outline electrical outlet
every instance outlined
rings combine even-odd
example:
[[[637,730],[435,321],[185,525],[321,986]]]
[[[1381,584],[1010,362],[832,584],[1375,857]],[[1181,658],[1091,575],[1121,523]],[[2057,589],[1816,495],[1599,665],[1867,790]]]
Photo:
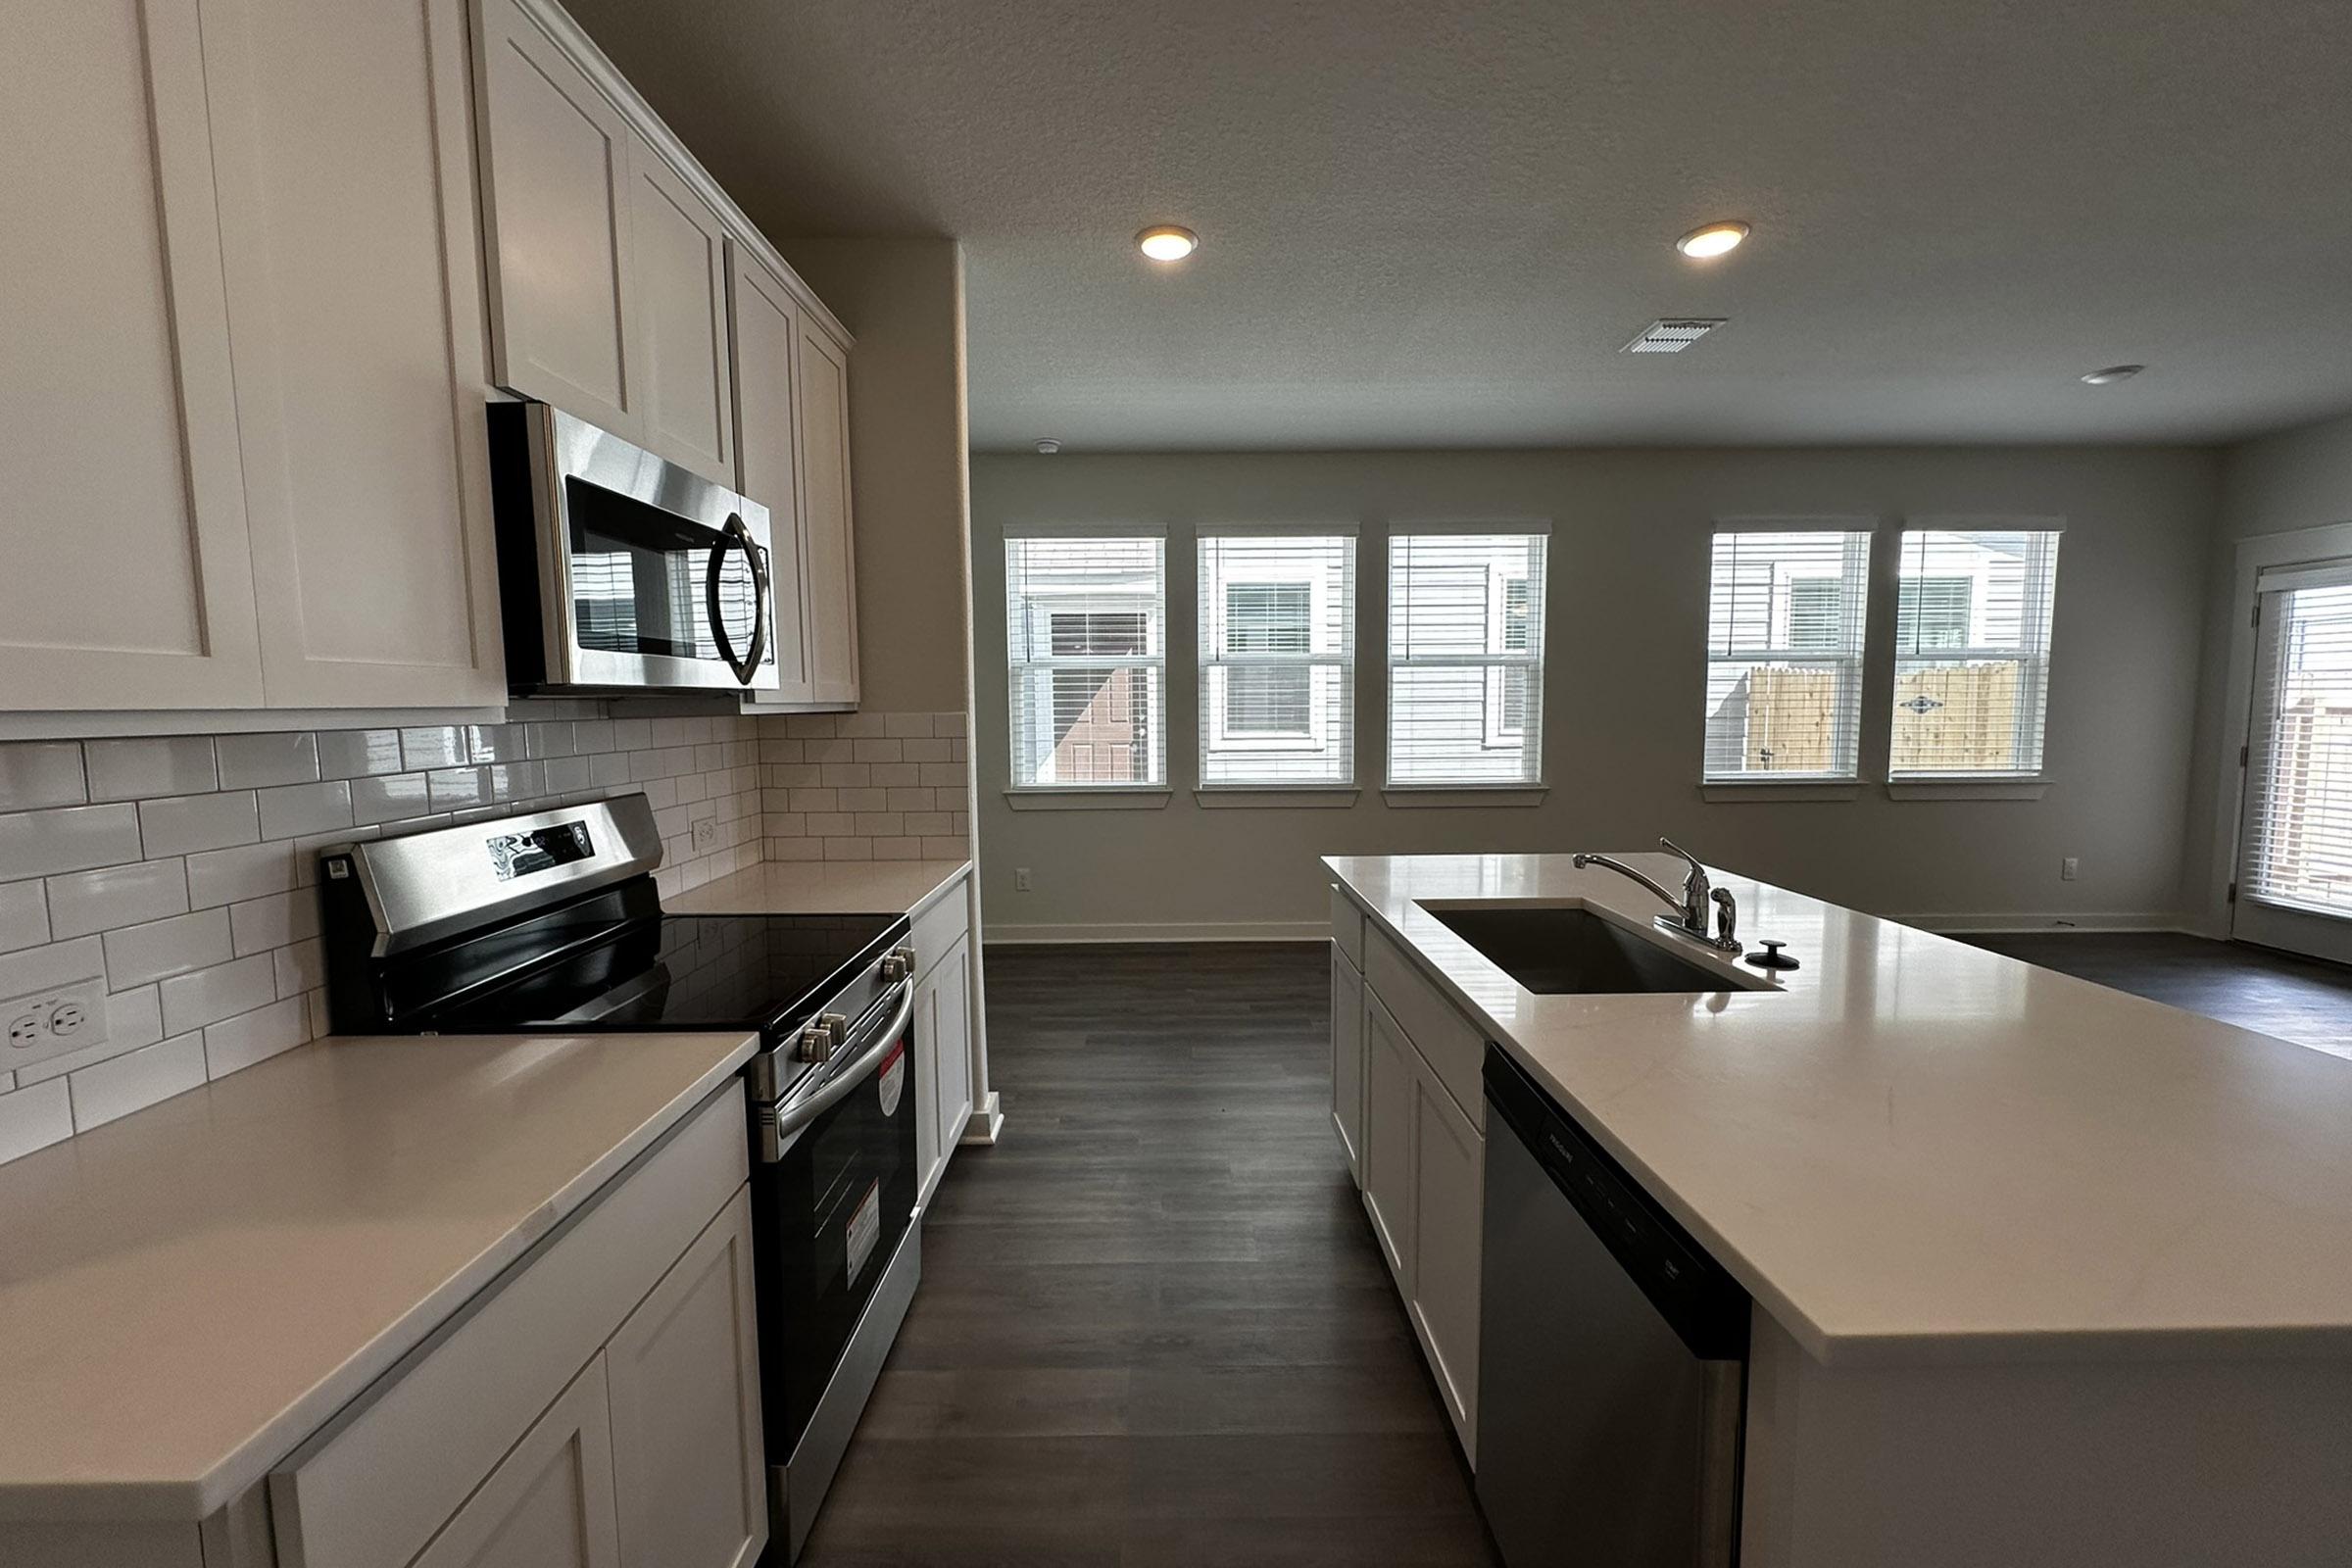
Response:
[[[1015,891],[1025,893],[1032,891],[1031,869],[1025,866],[1015,867],[1014,880]]]
[[[2080,867],[2080,860],[2078,857],[2069,856],[2062,858],[2061,869],[2061,880],[2068,881],[2078,880]]]
[[[705,853],[717,848],[718,824],[715,818],[706,818],[693,823],[691,829],[691,844],[697,853]]]
[[[11,1071],[106,1043],[108,1035],[105,986],[102,979],[94,978],[52,988],[0,1003],[0,1020],[5,1020],[6,1036],[0,1043],[0,1071]]]

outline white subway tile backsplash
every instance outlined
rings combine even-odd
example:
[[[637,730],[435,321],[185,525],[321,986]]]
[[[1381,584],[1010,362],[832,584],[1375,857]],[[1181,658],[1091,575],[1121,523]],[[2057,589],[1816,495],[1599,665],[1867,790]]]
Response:
[[[263,789],[258,791],[261,836],[266,840],[289,839],[352,826],[352,784],[344,779]]]
[[[73,1072],[68,1079],[74,1132],[83,1132],[200,1086],[207,1080],[202,1034],[190,1033],[132,1051],[105,1062]]]
[[[137,807],[143,844],[149,858],[182,855],[259,841],[260,833],[255,793],[249,790],[144,800]]]
[[[77,804],[87,801],[82,751],[79,743],[70,740],[0,744],[0,810],[21,811]]]
[[[158,796],[190,795],[214,791],[218,786],[214,741],[208,736],[95,739],[83,743],[89,797],[93,801],[141,800]]]
[[[883,715],[886,735],[899,738],[927,737],[935,734],[935,715],[927,713],[890,713]]]
[[[226,789],[277,786],[317,782],[320,777],[318,737],[310,731],[282,733],[221,736],[216,740],[220,788]]]
[[[122,990],[220,963],[233,956],[231,922],[225,910],[210,909],[105,932],[104,938],[107,975],[111,988]]]
[[[457,726],[421,726],[402,729],[400,733],[403,767],[410,772],[463,764],[466,760],[465,731]]]
[[[423,815],[430,809],[426,775],[418,772],[352,779],[354,822],[361,824],[371,824]]]
[[[275,999],[274,961],[267,955],[256,955],[162,981],[161,990],[164,1029],[172,1035],[263,1006]]]
[[[262,843],[198,854],[187,858],[187,880],[191,908],[206,908],[290,889],[296,885],[296,858],[294,847],[281,843]]]
[[[277,894],[230,906],[234,952],[239,956],[268,952],[318,936],[320,927],[319,904],[316,889],[305,889],[294,893]]]
[[[806,837],[808,816],[783,810],[787,788],[815,786],[817,767],[803,763],[803,733],[834,739],[836,718],[806,731],[723,712],[612,719],[599,702],[516,703],[508,723],[0,745],[0,999],[101,975],[109,987],[107,1044],[0,1076],[0,1157],[112,1119],[299,1044],[327,1029],[315,858],[321,847],[640,789],[656,810],[667,857],[661,885],[674,892],[758,862],[772,846],[781,858],[858,854],[868,847],[853,811],[899,807],[877,784],[840,812],[835,840]],[[763,814],[761,751],[801,773],[774,783],[776,811]],[[920,724],[862,723],[854,737],[888,749]],[[718,826],[715,845],[696,854],[690,832],[702,822]],[[872,847],[896,855],[910,836]]]
[[[0,1095],[0,1163],[69,1138],[74,1132],[69,1090],[65,1081],[58,1080]]]
[[[70,873],[46,879],[46,895],[53,937],[63,940],[184,913],[189,908],[185,862],[174,858]]]
[[[0,954],[45,943],[50,939],[43,883],[37,879],[0,885]]]
[[[354,778],[401,772],[403,767],[400,731],[388,728],[318,732],[316,737],[320,779]]]
[[[108,804],[24,811],[0,816],[0,882],[133,861],[141,858],[138,808],[130,804]]]
[[[203,1032],[208,1076],[218,1078],[300,1046],[311,1036],[305,1002],[302,998],[293,998],[210,1025]]]

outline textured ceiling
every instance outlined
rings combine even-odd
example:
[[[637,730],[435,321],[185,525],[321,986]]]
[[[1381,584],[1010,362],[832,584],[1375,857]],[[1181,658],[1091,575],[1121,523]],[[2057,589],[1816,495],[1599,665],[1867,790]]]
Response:
[[[572,0],[572,9],[730,190],[773,232],[956,234],[968,247],[971,434],[981,449],[1059,437],[1072,449],[2229,439],[2352,409],[2352,4],[2344,0],[1619,0],[1615,4],[1178,0]],[[1730,324],[1682,356],[1622,356],[1617,348],[1655,316],[1728,316]],[[1719,216],[1754,221],[1751,244],[1709,268],[1674,253],[1676,234]],[[1173,270],[1143,262],[1131,235],[1157,220],[1198,228],[1204,248]],[[2101,391],[2076,377],[2119,361],[2152,366],[2137,381]]]

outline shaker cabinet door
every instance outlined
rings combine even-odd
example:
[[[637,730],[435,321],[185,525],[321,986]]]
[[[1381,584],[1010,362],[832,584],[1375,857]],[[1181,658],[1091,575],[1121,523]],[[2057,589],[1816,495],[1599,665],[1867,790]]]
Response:
[[[797,339],[795,361],[799,417],[804,528],[806,532],[811,670],[814,697],[819,703],[855,705],[858,695],[855,567],[853,552],[847,352],[805,318]]]
[[[1331,1014],[1330,1025],[1333,1120],[1351,1175],[1361,1184],[1362,1174],[1366,1035],[1363,980],[1337,940],[1331,944]]]
[[[199,12],[196,0],[12,0],[0,65],[0,123],[9,127],[9,156],[0,163],[0,486],[10,517],[6,568],[0,571],[0,710],[250,707],[263,699]]]
[[[615,1521],[612,1438],[605,1360],[601,1354],[576,1378],[518,1442],[414,1562],[411,1568],[621,1568]]]
[[[274,707],[494,704],[504,696],[483,418],[487,372],[467,75],[466,0],[203,0],[245,478],[267,699]]]
[[[1437,1076],[1425,1068],[1416,1084],[1413,1123],[1413,1152],[1415,1282],[1410,1308],[1422,1331],[1434,1372],[1467,1454],[1475,1462],[1485,1144]]]
[[[794,363],[801,311],[783,282],[740,246],[730,243],[730,315],[735,394],[736,488],[768,508],[770,516],[774,654],[779,680],[776,690],[749,693],[751,700],[806,704],[815,700],[809,661],[806,549],[797,463]]]
[[[1413,1131],[1421,1065],[1416,1050],[1375,997],[1365,1008],[1366,1044],[1365,1114],[1362,1151],[1362,1191],[1364,1202],[1401,1294],[1410,1302],[1415,1287]]]
[[[606,1348],[622,1568],[750,1568],[768,1539],[768,1520],[752,1255],[752,1211],[748,1188],[739,1192],[634,1311]]]
[[[727,324],[725,238],[718,216],[652,147],[633,135],[629,143],[628,214],[632,290],[625,297],[634,318],[639,373],[634,379],[642,417],[639,442],[648,449],[721,485],[732,486],[737,476],[732,385]]]
[[[970,949],[968,936],[960,939],[936,971],[939,998],[938,1022],[939,1059],[936,1070],[938,1142],[942,1168],[953,1155],[971,1113]]]
[[[475,72],[494,368],[499,385],[548,403],[641,444],[644,434],[632,275],[630,184],[633,134],[616,107],[515,0],[475,0]]]

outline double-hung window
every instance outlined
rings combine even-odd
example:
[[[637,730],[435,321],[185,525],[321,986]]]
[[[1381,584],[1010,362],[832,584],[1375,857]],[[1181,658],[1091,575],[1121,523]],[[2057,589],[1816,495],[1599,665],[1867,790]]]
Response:
[[[1163,538],[1105,533],[1009,537],[1006,542],[1006,595],[1012,784],[1017,788],[1165,786],[1165,610]]]
[[[1205,786],[1344,786],[1352,782],[1353,738],[1354,539],[1351,532],[1297,533],[1236,529],[1203,533],[1199,541],[1201,782]]]
[[[1545,534],[1538,529],[1418,527],[1392,535],[1390,552],[1388,784],[1400,787],[1531,786],[1541,782]]]
[[[1902,533],[1896,607],[1896,652],[1889,778],[2034,777],[2041,772],[2055,579],[2060,535],[2056,530],[2009,528],[1922,528]]]
[[[1833,524],[1800,529],[1779,519],[1754,529],[1729,524],[1714,536],[1710,586],[1703,776],[1708,783],[1856,779],[1871,533]]]

